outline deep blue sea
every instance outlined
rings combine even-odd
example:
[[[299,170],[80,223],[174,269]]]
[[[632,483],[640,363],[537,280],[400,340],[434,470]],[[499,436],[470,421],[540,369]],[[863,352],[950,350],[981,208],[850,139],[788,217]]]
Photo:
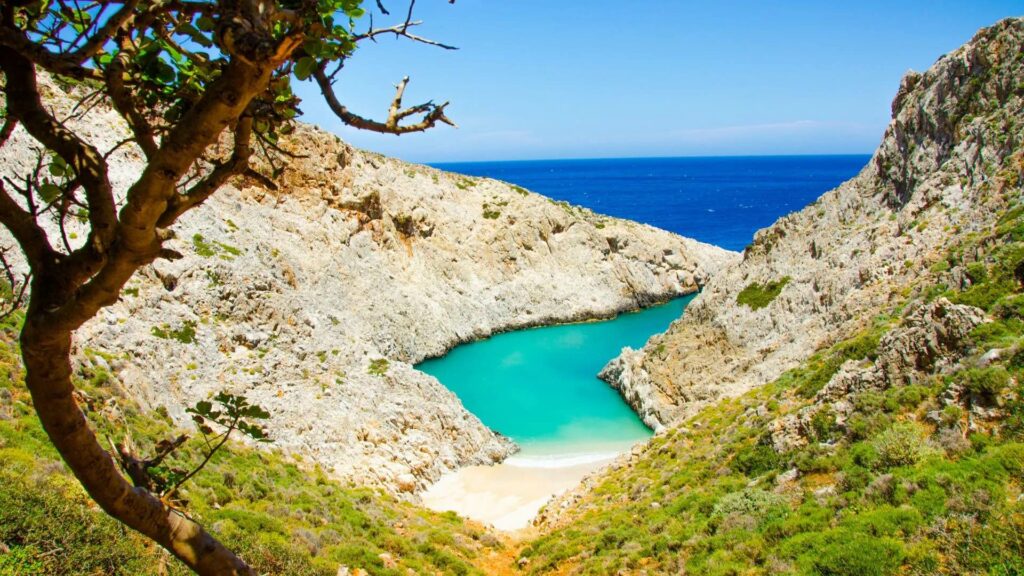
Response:
[[[770,225],[779,217],[802,208],[827,191],[857,174],[869,160],[870,155],[835,155],[828,156],[710,157],[604,159],[439,163],[435,167],[468,175],[489,177],[509,182],[553,198],[584,206],[602,214],[631,219],[739,252],[751,242],[755,231]]]

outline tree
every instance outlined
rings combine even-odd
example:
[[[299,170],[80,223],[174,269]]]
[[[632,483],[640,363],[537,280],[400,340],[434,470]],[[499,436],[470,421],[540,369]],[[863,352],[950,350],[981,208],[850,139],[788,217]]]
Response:
[[[72,374],[71,349],[74,331],[119,297],[120,290],[138,269],[158,259],[180,256],[165,247],[176,221],[234,177],[252,177],[268,183],[276,175],[257,172],[250,162],[259,151],[273,167],[279,138],[288,133],[300,101],[291,92],[291,77],[314,79],[331,109],[349,126],[395,135],[426,130],[441,122],[453,125],[445,114],[446,104],[428,102],[403,109],[402,99],[408,78],[400,82],[385,121],[370,120],[346,109],[334,91],[334,79],[360,43],[387,34],[448,48],[452,48],[413,34],[413,0],[400,24],[384,28],[355,29],[365,13],[359,0],[0,0],[0,61],[6,105],[0,137],[1,147],[19,125],[49,152],[40,154],[35,171],[23,179],[0,182],[0,220],[20,246],[32,278],[20,341],[28,388],[45,431],[71,470],[97,504],[110,515],[164,547],[198,574],[252,574],[250,567],[137,475],[125,473],[146,463],[121,449],[122,470],[98,441],[76,402]],[[38,86],[40,69],[57,79],[80,82],[91,98],[105,98],[131,129],[132,139],[120,144],[137,146],[144,158],[144,169],[128,190],[115,190],[110,179],[107,154],[69,129],[44,103]],[[87,222],[88,236],[77,245],[63,232],[68,217]],[[49,238],[47,218],[61,233],[57,243]],[[229,154],[218,154],[216,143],[228,143]],[[379,0],[375,9],[388,14]]]

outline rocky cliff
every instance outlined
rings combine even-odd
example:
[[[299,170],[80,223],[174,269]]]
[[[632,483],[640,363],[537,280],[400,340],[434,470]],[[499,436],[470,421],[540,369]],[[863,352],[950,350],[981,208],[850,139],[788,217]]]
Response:
[[[354,149],[328,133],[303,125],[280,146],[293,155],[273,190],[249,181],[229,186],[182,220],[169,246],[185,256],[174,262],[160,261],[142,270],[121,294],[121,299],[81,330],[76,339],[83,375],[108,374],[147,407],[164,406],[177,421],[186,422],[184,407],[221,389],[243,394],[270,410],[274,445],[301,454],[342,478],[411,493],[458,466],[500,460],[514,448],[487,428],[435,379],[413,369],[414,362],[443,353],[456,344],[512,328],[609,316],[693,291],[739,255],[632,222],[606,217],[501,182],[452,174]],[[49,104],[68,115],[70,125],[104,151],[111,150],[112,181],[122,192],[140,171],[140,153],[129,145],[115,148],[129,134],[116,115],[101,103],[82,117],[72,113],[73,98],[48,82]],[[4,174],[11,176],[33,169],[37,157],[27,136],[19,130],[5,148]],[[86,236],[74,222],[66,235],[71,246]]]
[[[992,227],[997,214],[1006,209],[1008,193],[1019,187],[1024,160],[1019,150],[1024,133],[1024,21],[1012,18],[980,32],[970,43],[938,60],[927,72],[905,75],[892,106],[892,119],[877,151],[860,174],[805,208],[758,232],[739,264],[715,276],[666,334],[651,339],[643,350],[626,350],[606,367],[601,375],[620,391],[651,426],[661,428],[724,396],[733,396],[772,380],[815,352],[868,326],[873,315],[910,294],[926,280],[964,288],[972,282],[962,265],[950,269],[940,260],[948,246]]]

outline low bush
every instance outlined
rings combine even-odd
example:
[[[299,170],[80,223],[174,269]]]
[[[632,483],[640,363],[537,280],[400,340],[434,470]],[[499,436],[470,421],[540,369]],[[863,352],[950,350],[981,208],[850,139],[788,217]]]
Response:
[[[925,447],[922,430],[916,424],[908,422],[902,422],[896,424],[876,437],[873,444],[878,456],[876,466],[884,469],[912,465],[917,463],[925,453]]]
[[[762,285],[758,283],[752,283],[747,286],[737,295],[736,302],[741,305],[749,306],[753,311],[767,306],[780,294],[783,289],[791,280],[790,276],[786,276],[776,281],[772,281]]]

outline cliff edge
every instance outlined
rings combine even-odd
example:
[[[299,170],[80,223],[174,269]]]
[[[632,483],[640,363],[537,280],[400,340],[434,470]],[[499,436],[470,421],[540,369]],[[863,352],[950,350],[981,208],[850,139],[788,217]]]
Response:
[[[940,262],[948,246],[991,227],[1007,205],[1007,190],[1018,188],[1024,163],[1019,147],[1024,136],[1024,19],[1008,19],[979,32],[968,44],[939,59],[927,72],[906,74],[892,103],[892,119],[876,152],[861,173],[801,210],[758,232],[739,264],[714,276],[682,317],[665,334],[651,339],[641,351],[627,349],[604,369],[601,376],[615,386],[653,428],[664,428],[722,397],[734,396],[773,380],[814,353],[867,327],[873,315],[909,295],[926,279],[961,288],[972,281],[961,266],[946,270]]]
[[[164,407],[178,423],[188,423],[184,408],[221,390],[243,395],[270,410],[274,445],[295,453],[342,478],[399,492],[414,492],[458,466],[501,460],[515,447],[488,429],[435,379],[414,369],[412,364],[462,343],[518,327],[606,317],[694,291],[739,255],[644,225],[607,217],[499,181],[458,175],[357,150],[334,136],[306,124],[279,144],[290,155],[274,189],[250,180],[227,186],[182,220],[168,246],[185,256],[177,261],[158,261],[131,280],[118,301],[81,329],[75,338],[82,376],[109,375],[144,407]],[[70,118],[69,125],[110,156],[113,186],[122,193],[141,170],[142,156],[135,147],[122,144],[130,135],[118,116],[101,102],[83,116],[71,113],[75,98],[62,87],[46,81],[47,103]],[[3,175],[14,176],[36,167],[34,144],[19,127],[6,147]],[[65,233],[71,246],[87,237],[80,224],[71,221]]]

